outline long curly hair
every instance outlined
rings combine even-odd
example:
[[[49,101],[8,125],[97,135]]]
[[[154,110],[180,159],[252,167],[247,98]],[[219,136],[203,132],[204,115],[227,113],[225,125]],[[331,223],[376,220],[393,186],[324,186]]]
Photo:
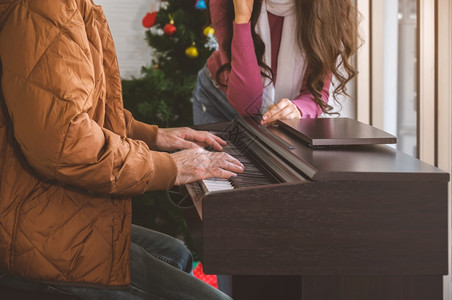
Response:
[[[351,62],[351,58],[357,51],[359,42],[358,27],[358,12],[349,0],[294,0],[296,4],[297,34],[297,42],[305,55],[307,66],[307,89],[314,95],[314,100],[325,113],[330,114],[332,107],[322,100],[322,91],[325,78],[334,76],[336,80],[333,96],[337,102],[337,94],[347,94],[346,85],[358,72]],[[265,45],[261,38],[255,31],[263,0],[255,0],[252,15],[250,20],[255,52],[262,76],[273,80],[273,73],[270,67],[263,62],[263,58],[265,51]],[[215,74],[216,81],[225,88],[228,83],[221,80],[221,74],[231,70],[231,62],[232,25],[235,16],[234,11],[233,0],[228,2],[226,18],[230,27],[224,42],[221,46],[230,60],[221,66]]]

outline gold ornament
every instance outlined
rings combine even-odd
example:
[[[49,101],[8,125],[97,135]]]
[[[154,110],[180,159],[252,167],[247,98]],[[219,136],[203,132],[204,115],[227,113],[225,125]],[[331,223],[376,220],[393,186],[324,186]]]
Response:
[[[215,31],[213,27],[209,26],[208,26],[204,28],[203,33],[206,36],[210,35],[214,35],[215,33]]]
[[[191,46],[187,48],[186,47],[185,53],[188,57],[193,58],[194,58],[198,57],[199,53],[197,48],[195,46]]]

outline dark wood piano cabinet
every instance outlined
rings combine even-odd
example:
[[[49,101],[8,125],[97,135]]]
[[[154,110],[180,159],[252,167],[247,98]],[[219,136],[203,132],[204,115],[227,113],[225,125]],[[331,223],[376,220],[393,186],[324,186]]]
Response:
[[[442,299],[442,276],[448,274],[448,226],[447,207],[449,174],[384,145],[351,146],[321,149],[313,149],[292,135],[277,128],[271,128],[272,132],[295,147],[275,154],[290,161],[295,157],[301,161],[305,180],[259,186],[251,186],[234,190],[203,193],[194,184],[186,186],[198,206],[202,204],[202,217],[195,213],[188,220],[207,274],[232,274],[232,298],[247,299],[359,300]],[[201,127],[208,130],[230,129],[232,125],[217,124]]]

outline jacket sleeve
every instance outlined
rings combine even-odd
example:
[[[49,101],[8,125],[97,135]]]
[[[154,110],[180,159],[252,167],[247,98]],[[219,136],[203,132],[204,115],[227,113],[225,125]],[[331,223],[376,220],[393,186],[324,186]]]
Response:
[[[124,109],[124,115],[126,123],[127,132],[127,136],[133,139],[138,140],[144,141],[148,146],[151,150],[155,148],[158,135],[158,126],[154,125],[147,124],[134,119],[132,114],[128,110]]]
[[[32,168],[43,177],[96,192],[123,195],[140,194],[148,190],[167,189],[173,185],[177,172],[176,165],[169,154],[151,151],[144,142],[121,136],[97,124],[87,113],[99,99],[97,86],[103,82],[102,74],[96,81],[94,75],[96,67],[93,63],[90,44],[85,32],[85,23],[75,4],[61,9],[62,4],[53,6],[46,10],[39,7],[38,1],[26,1],[24,5],[18,5],[6,21],[0,33],[0,55],[3,64],[2,87],[7,108],[13,124],[15,137],[26,159]]]

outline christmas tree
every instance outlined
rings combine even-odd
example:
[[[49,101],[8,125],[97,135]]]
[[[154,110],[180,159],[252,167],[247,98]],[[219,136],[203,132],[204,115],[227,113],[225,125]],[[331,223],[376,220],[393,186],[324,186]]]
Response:
[[[143,26],[149,28],[146,32],[146,39],[152,49],[153,59],[151,63],[142,68],[143,77],[130,80],[123,80],[123,94],[125,107],[130,110],[137,119],[149,123],[164,127],[183,126],[192,125],[192,93],[196,83],[197,74],[216,47],[212,26],[208,26],[208,14],[203,0],[169,0],[162,2],[154,0],[151,4],[151,8],[142,21]]]
[[[144,17],[141,23],[148,29],[145,37],[152,50],[153,62],[144,62],[142,69],[142,77],[122,81],[124,105],[134,116],[138,120],[151,124],[156,124],[162,127],[188,126],[192,124],[192,93],[195,86],[198,72],[204,65],[207,59],[217,46],[212,27],[208,26],[208,14],[203,0],[168,0],[164,2],[152,0],[150,9]],[[183,239],[190,248],[191,242],[182,213],[172,202],[178,202],[177,195],[160,192],[152,192],[134,198],[133,205],[133,223],[165,233]]]

